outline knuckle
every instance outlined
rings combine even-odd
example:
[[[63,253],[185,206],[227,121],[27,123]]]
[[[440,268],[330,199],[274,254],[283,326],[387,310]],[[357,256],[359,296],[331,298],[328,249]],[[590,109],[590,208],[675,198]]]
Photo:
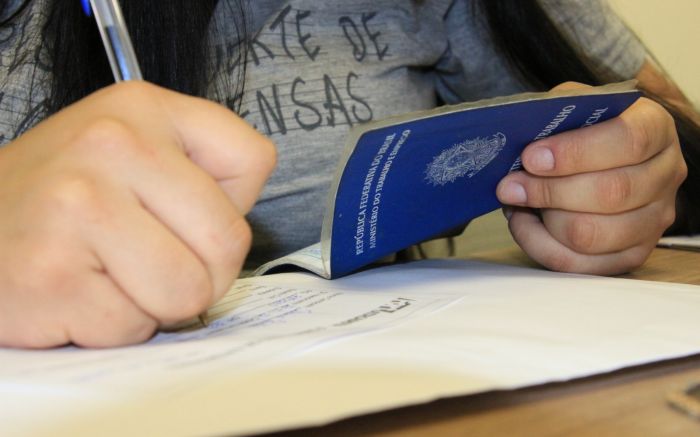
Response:
[[[231,217],[227,227],[220,232],[211,232],[209,239],[209,244],[212,258],[219,264],[223,265],[228,273],[233,273],[238,271],[252,243],[253,236],[251,228],[245,219],[241,216]]]
[[[597,194],[598,202],[604,212],[613,212],[623,210],[626,205],[629,201],[632,195],[632,182],[628,173],[623,170],[619,169],[610,173],[604,177],[599,178],[597,184]]]
[[[640,246],[629,250],[624,257],[624,261],[622,264],[620,273],[627,272],[639,267],[645,262],[651,253],[653,247]]]
[[[264,136],[264,140],[261,148],[262,154],[262,161],[263,167],[269,175],[275,167],[277,163],[277,149],[275,143],[270,139]]]
[[[113,116],[101,116],[89,121],[70,145],[82,154],[92,154],[97,153],[103,156],[108,156],[112,157],[122,155],[125,153],[133,153],[143,149],[142,144],[131,127],[124,122]]]
[[[211,235],[212,246],[216,248],[215,250],[216,256],[220,259],[226,259],[237,253],[242,251],[246,252],[252,241],[252,232],[248,223],[241,215],[236,214],[229,219],[225,227],[222,231]]]
[[[676,187],[680,186],[684,182],[688,176],[688,166],[685,160],[681,157],[678,167],[677,171],[675,173],[675,178],[674,182]]]
[[[529,206],[545,208],[553,206],[553,187],[545,180],[536,179],[527,185],[528,189],[528,203],[533,203]],[[532,194],[534,194],[534,198],[530,199]]]
[[[276,165],[277,159],[277,151],[275,143],[267,137],[259,133],[255,132],[255,138],[251,147],[245,157],[242,163],[246,171],[252,174],[261,174],[267,177],[272,171]]]
[[[79,135],[79,139],[86,141],[90,144],[99,143],[103,141],[107,141],[124,136],[129,135],[129,130],[125,124],[117,118],[118,117],[102,115],[87,122]]]
[[[158,324],[155,320],[148,318],[144,318],[140,323],[132,325],[129,330],[127,338],[129,342],[137,343],[141,343],[146,341],[152,337],[156,332],[158,328]],[[123,345],[124,343],[119,344]]]
[[[565,253],[557,252],[553,252],[551,253],[543,254],[541,261],[540,261],[542,265],[550,270],[560,272],[573,272],[575,267],[575,262],[574,257]]]
[[[664,107],[652,100],[644,98],[639,100],[639,106],[640,110],[636,112],[637,115],[636,122],[627,124],[627,136],[629,140],[630,154],[638,162],[647,158],[651,153],[656,151],[659,145],[664,146],[669,146],[677,136],[675,129],[675,121],[668,111]]]
[[[570,244],[571,249],[580,253],[590,253],[597,245],[600,229],[595,219],[589,215],[583,214],[577,214],[570,223],[566,232],[567,238]]]
[[[565,153],[557,157],[557,160],[563,159],[571,169],[575,169],[579,163],[584,163],[587,159],[587,153],[590,153],[590,148],[585,139],[585,132],[575,131],[568,138],[568,143],[566,146]]]
[[[123,81],[104,88],[99,95],[109,102],[117,102],[121,104],[136,104],[141,105],[156,104],[159,92],[163,90],[157,86],[145,81]]]
[[[662,129],[661,132],[668,133],[667,142],[671,142],[675,139],[677,142],[678,135],[676,127],[676,122],[673,116],[664,108],[658,103],[654,102],[656,107],[660,113],[660,115],[658,119]]]
[[[241,217],[241,218],[235,221],[232,227],[232,232],[234,240],[234,246],[231,252],[234,255],[236,263],[234,267],[237,269],[240,267],[252,244],[253,238],[253,233],[251,228],[247,221]]]
[[[626,152],[628,159],[634,162],[642,162],[646,157],[648,149],[649,151],[650,135],[647,127],[647,123],[645,121],[638,124],[628,123],[624,123],[625,130]]]
[[[524,227],[521,222],[519,218],[519,214],[514,210],[510,218],[507,222],[507,226],[511,234],[516,242],[522,246],[524,238],[527,235],[524,231]]]
[[[644,124],[648,132],[655,133],[664,134],[665,143],[670,143],[673,138],[677,136],[676,131],[674,118],[661,104],[653,100],[645,98],[641,100],[645,103],[646,109],[645,113],[647,117]]]
[[[237,243],[235,248],[240,251],[241,250],[247,253],[252,243],[253,235],[252,230],[250,226],[246,220],[242,216],[235,219],[232,224],[231,229],[231,233]]]
[[[660,140],[662,147],[675,147],[680,151],[680,143],[674,117],[664,109],[663,114],[655,128],[658,136],[660,136]]]
[[[71,300],[75,278],[75,269],[71,264],[71,260],[58,248],[47,245],[44,250],[35,252],[14,271],[17,278],[16,285],[16,290],[27,296],[31,296],[38,299],[67,301]]]
[[[177,303],[172,309],[170,316],[173,321],[179,321],[196,316],[201,313],[210,305],[213,292],[211,280],[204,269],[197,269],[198,273],[193,273],[188,276],[188,280],[181,282],[183,288]]]
[[[676,211],[675,206],[676,205],[672,204],[664,208],[660,216],[659,225],[662,231],[668,228],[675,222],[676,216]]]
[[[561,83],[552,88],[552,90],[571,90],[585,88],[589,87],[589,86],[579,82],[573,81],[568,81]]]
[[[106,211],[100,190],[94,178],[86,173],[64,174],[45,186],[42,195],[41,209],[48,215],[78,218],[94,221],[101,219]]]

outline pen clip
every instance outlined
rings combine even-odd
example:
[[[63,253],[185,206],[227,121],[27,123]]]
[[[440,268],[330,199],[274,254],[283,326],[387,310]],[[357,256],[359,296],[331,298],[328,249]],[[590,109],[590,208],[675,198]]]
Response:
[[[90,17],[92,16],[92,12],[89,0],[81,0],[81,4],[84,12],[86,16]]]

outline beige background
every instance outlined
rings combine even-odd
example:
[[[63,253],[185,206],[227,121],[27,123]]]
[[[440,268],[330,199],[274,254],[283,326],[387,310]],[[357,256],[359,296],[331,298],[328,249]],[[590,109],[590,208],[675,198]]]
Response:
[[[679,85],[696,107],[700,107],[700,0],[608,0],[618,13],[637,34],[668,73]]]

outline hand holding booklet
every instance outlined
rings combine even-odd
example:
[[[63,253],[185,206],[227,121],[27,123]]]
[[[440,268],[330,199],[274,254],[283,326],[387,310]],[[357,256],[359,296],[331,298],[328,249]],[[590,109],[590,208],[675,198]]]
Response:
[[[433,110],[408,114],[357,127],[350,134],[330,190],[319,243],[263,265],[255,274],[263,274],[290,265],[301,267],[328,279],[344,276],[386,256],[414,244],[439,236],[499,207],[495,192],[498,182],[511,171],[520,169],[519,155],[529,143],[554,134],[591,125],[617,116],[638,99],[640,95],[632,81],[599,87],[541,93],[530,93],[438,108]]]

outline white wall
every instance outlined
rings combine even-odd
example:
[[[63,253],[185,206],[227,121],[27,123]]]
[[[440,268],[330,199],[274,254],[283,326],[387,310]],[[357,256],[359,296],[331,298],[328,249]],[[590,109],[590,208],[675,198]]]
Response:
[[[700,108],[700,0],[609,0],[610,4],[627,23],[645,44],[667,72],[696,106]]]

